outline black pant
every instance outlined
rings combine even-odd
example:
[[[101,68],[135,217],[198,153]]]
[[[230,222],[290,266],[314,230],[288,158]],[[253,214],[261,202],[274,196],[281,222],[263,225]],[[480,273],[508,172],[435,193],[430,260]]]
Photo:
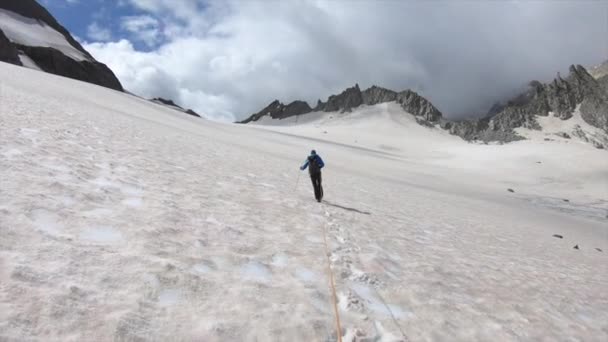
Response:
[[[311,173],[310,175],[313,187],[316,200],[320,202],[323,197],[322,179],[320,171],[319,173]]]

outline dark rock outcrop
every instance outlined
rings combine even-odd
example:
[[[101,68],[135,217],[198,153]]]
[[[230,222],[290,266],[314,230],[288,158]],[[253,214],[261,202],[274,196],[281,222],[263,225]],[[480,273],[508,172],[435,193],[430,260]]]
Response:
[[[43,71],[66,77],[99,85],[120,91],[124,90],[121,84],[112,71],[104,64],[97,62],[44,7],[39,4],[34,0],[1,0],[0,9],[4,9],[28,18],[35,19],[49,26],[64,36],[67,42],[74,48],[83,54],[85,60],[75,60],[65,55],[60,51],[51,47],[28,46],[9,40],[9,44],[3,43],[0,36],[0,60],[14,64],[14,50],[20,51],[34,61]]]
[[[77,61],[66,56],[58,50],[52,48],[17,45],[18,49],[22,51],[35,62],[43,71],[54,74],[90,83],[117,90],[122,91],[123,89],[120,83],[109,68],[104,64],[93,61]]]
[[[285,105],[277,100],[275,100],[259,112],[252,115],[246,119],[239,122],[245,124],[251,122],[257,121],[265,116],[269,116],[273,119],[284,119],[289,117],[308,113],[312,111],[312,109],[306,102],[302,101],[294,101],[287,105]]]
[[[15,47],[10,41],[4,34],[5,33],[0,29],[0,61],[2,61],[16,65],[23,66],[18,55],[18,51]]]
[[[169,99],[166,99],[158,97],[159,98],[154,98],[150,101],[157,102],[159,102],[166,105],[171,106],[177,107],[181,109],[183,109],[182,107],[178,105],[173,101]]]
[[[172,107],[177,110],[184,113],[201,118],[201,116],[197,113],[191,109],[185,109],[174,102],[173,100],[161,98],[162,97],[158,97],[156,98],[150,99],[151,102],[155,102],[155,103],[164,105]]]
[[[422,118],[430,122],[436,122],[442,118],[442,113],[429,101],[423,97],[414,92],[410,90],[406,90],[397,94],[397,98],[396,100],[406,112]]]
[[[358,107],[363,104],[363,99],[362,94],[359,88],[358,83],[354,87],[348,88],[338,95],[332,95],[328,98],[327,103],[319,102],[315,108],[315,111],[334,112],[334,111],[345,112],[350,112],[354,108]]]
[[[397,100],[397,92],[385,88],[379,87],[374,85],[362,92],[363,103],[367,105],[373,105],[381,103],[389,102]]]

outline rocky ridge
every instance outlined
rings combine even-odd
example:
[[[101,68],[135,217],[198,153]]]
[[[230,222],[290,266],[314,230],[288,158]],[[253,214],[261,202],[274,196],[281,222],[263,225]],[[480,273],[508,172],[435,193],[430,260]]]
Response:
[[[579,105],[582,119],[590,125],[601,129],[608,133],[608,93],[602,81],[597,80],[590,75],[584,67],[571,65],[568,76],[564,79],[559,75],[550,83],[544,84],[538,81],[530,82],[528,90],[504,104],[497,104],[493,106],[488,116],[480,119],[456,121],[443,120],[439,126],[467,140],[472,140],[509,142],[524,139],[515,133],[514,129],[521,127],[536,130],[541,129],[536,119],[537,116],[547,116],[551,114],[563,120],[569,120]]]
[[[255,122],[267,116],[273,119],[282,119],[297,115],[302,115],[312,112],[349,112],[362,105],[372,105],[388,102],[398,102],[404,111],[415,116],[420,124],[444,129],[468,141],[499,142],[508,142],[525,139],[516,133],[516,128],[525,128],[533,130],[542,130],[536,117],[552,115],[562,120],[569,120],[578,109],[583,120],[590,125],[608,134],[608,75],[595,79],[584,67],[571,65],[569,75],[563,79],[559,74],[552,82],[544,84],[538,81],[530,82],[528,90],[503,104],[495,104],[484,118],[456,121],[445,119],[442,114],[430,101],[410,90],[397,92],[381,87],[373,86],[363,91],[356,85],[328,98],[326,102],[319,101],[313,109],[304,101],[295,101],[287,105],[276,100],[260,111],[239,123]],[[599,148],[603,148],[605,139],[596,139],[597,134],[585,134],[580,127],[574,131],[564,134],[580,137],[584,141],[590,142]]]
[[[151,100],[149,101],[159,104],[170,107],[181,112],[197,117],[201,118],[201,115],[200,115],[191,109],[185,109],[182,107],[178,105],[173,101],[169,99],[166,99],[158,97],[158,98],[149,99]]]
[[[294,101],[287,105],[285,105],[278,100],[275,100],[259,112],[253,114],[239,123],[247,123],[257,121],[267,116],[273,119],[284,119],[293,116],[306,114],[312,112],[349,112],[362,105],[373,105],[386,102],[398,102],[404,110],[416,116],[421,120],[427,121],[433,123],[439,122],[442,117],[441,113],[430,101],[410,90],[406,90],[401,92],[397,92],[384,88],[373,86],[363,91],[361,91],[357,83],[354,87],[348,88],[339,94],[329,96],[326,102],[318,101],[316,107],[312,108],[304,101]]]

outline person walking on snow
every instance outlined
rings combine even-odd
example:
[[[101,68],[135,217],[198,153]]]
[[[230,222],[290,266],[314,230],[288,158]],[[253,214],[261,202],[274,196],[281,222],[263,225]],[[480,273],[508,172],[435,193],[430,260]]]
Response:
[[[312,150],[310,154],[307,158],[305,162],[300,168],[303,171],[308,167],[314,191],[315,197],[318,202],[321,202],[323,196],[322,179],[321,174],[321,170],[324,166],[324,163],[320,156],[317,154],[315,150]]]

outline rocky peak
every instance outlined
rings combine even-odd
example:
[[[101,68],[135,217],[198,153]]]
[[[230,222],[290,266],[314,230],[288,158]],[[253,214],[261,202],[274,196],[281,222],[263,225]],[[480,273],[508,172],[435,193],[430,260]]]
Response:
[[[343,112],[351,112],[353,108],[360,106],[363,102],[362,94],[357,83],[354,87],[348,88],[338,95],[333,95],[329,97],[326,103],[320,102],[315,109],[315,111],[319,111],[332,112],[336,111]]]
[[[363,103],[367,105],[374,105],[380,103],[395,101],[397,100],[397,93],[391,90],[374,85],[362,92]]]
[[[267,115],[274,119],[280,119],[296,115],[305,114],[313,111],[336,112],[350,112],[354,109],[362,105],[372,105],[389,102],[398,102],[405,111],[429,122],[438,122],[442,115],[440,111],[429,101],[411,90],[406,90],[398,93],[394,91],[374,85],[364,91],[361,91],[358,84],[354,86],[346,89],[338,95],[333,95],[329,96],[327,102],[323,102],[319,99],[315,108],[311,109],[305,101],[294,101],[288,105],[284,105],[276,99],[259,112],[238,123],[247,123],[258,120]]]
[[[251,116],[244,120],[239,122],[244,124],[260,120],[263,116],[269,116],[274,119],[282,119],[311,112],[312,108],[304,101],[294,101],[287,105],[285,105],[278,100],[274,100],[270,104],[260,111],[251,115]]]
[[[267,115],[274,119],[280,119],[296,115],[306,114],[312,111],[335,112],[350,112],[354,109],[362,105],[372,105],[389,102],[398,102],[405,111],[429,122],[437,122],[442,116],[441,112],[423,97],[410,90],[406,90],[398,93],[394,91],[374,85],[362,92],[357,83],[355,86],[348,88],[339,94],[329,96],[327,102],[323,102],[319,99],[315,108],[311,109],[305,101],[295,101],[286,106],[277,100],[274,101],[259,112],[252,115],[239,123],[246,123],[258,120]]]

